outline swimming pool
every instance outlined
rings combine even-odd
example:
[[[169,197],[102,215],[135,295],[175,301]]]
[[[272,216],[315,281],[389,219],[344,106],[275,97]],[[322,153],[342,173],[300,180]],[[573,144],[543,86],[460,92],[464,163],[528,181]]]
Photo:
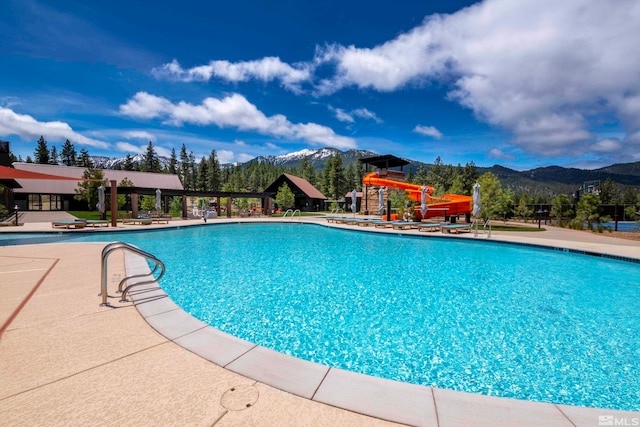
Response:
[[[155,254],[168,265],[162,287],[185,311],[225,332],[287,354],[331,366],[422,385],[529,400],[616,409],[640,410],[640,312],[640,265],[566,252],[468,240],[405,237],[332,229],[315,225],[291,224],[226,224],[147,233],[119,233],[117,239],[132,243]],[[114,239],[114,235],[91,236],[73,240]]]

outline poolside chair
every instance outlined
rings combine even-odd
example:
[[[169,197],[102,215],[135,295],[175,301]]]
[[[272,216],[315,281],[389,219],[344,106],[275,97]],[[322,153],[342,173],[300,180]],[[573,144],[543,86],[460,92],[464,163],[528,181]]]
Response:
[[[445,230],[448,233],[456,233],[456,234],[464,231],[467,232],[471,232],[471,224],[447,224],[441,226],[441,229],[444,234]]]
[[[85,228],[86,224],[86,222],[82,220],[58,220],[56,221],[52,221],[52,228],[60,228],[71,229],[69,228],[78,229]]]

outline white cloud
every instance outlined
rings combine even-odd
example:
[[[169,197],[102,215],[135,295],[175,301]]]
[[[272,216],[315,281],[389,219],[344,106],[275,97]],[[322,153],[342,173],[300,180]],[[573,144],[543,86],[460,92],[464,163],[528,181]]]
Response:
[[[279,148],[276,144],[268,142],[268,143],[265,144],[266,147],[270,149],[275,150],[279,149]]]
[[[117,150],[124,152],[139,154],[141,154],[144,152],[144,148],[140,146],[137,146],[128,142],[116,142],[115,146]]]
[[[640,37],[640,3],[635,0],[604,1],[598,0],[519,0],[486,0],[450,15],[436,15],[429,17],[418,27],[378,46],[368,48],[334,45],[316,49],[315,65],[330,64],[335,65],[335,75],[318,83],[316,89],[319,94],[328,94],[349,86],[388,92],[433,81],[454,82],[449,98],[471,109],[479,119],[513,133],[513,143],[526,151],[545,156],[575,154],[576,150],[591,146],[598,150],[597,136],[593,134],[591,123],[599,117],[609,118],[614,115],[630,134],[640,129],[640,55],[632,54]]]
[[[442,134],[438,129],[432,126],[428,126],[418,125],[413,129],[413,132],[426,136],[428,136],[432,137],[436,139],[441,139],[443,135]]]
[[[123,137],[127,139],[134,139],[146,141],[154,141],[157,139],[150,132],[144,131],[128,131],[123,133]]]
[[[328,107],[330,111],[334,112],[336,119],[343,122],[350,123],[355,123],[355,117],[376,121],[374,122],[378,123],[382,123],[382,121],[376,114],[365,108],[359,108],[348,112],[340,108],[335,108],[329,105]]]
[[[335,114],[336,119],[343,122],[350,123],[354,123],[355,121],[354,116],[339,108],[332,109],[334,108],[330,108]]]
[[[36,139],[43,135],[46,140],[64,142],[67,138],[73,143],[98,148],[109,148],[108,143],[87,137],[73,130],[69,124],[59,121],[41,122],[29,115],[17,113],[10,109],[0,107],[0,136],[18,135],[22,139]]]
[[[244,141],[237,139],[235,141],[234,139],[234,144],[238,146],[247,146],[247,145]]]
[[[258,60],[238,62],[234,63],[224,60],[214,60],[205,65],[196,66],[189,69],[183,69],[175,58],[171,63],[164,64],[160,67],[152,69],[152,73],[155,77],[188,82],[195,81],[206,82],[215,77],[231,82],[245,82],[251,80],[256,80],[264,82],[279,81],[283,87],[295,92],[300,92],[300,85],[310,80],[312,75],[312,70],[309,64],[299,64],[292,66],[283,62],[277,57],[266,57]]]
[[[234,161],[235,156],[233,151],[227,150],[216,150],[216,154],[218,161],[222,164],[230,163]]]
[[[616,138],[608,138],[606,139],[602,139],[591,145],[590,149],[593,151],[606,153],[613,152],[618,152],[622,147],[622,141]]]
[[[383,121],[373,112],[365,108],[359,108],[352,111],[353,115],[364,119],[369,119],[374,121],[377,123],[382,123]]]
[[[162,119],[164,124],[180,126],[186,123],[196,125],[204,126],[213,124],[221,128],[235,128],[240,131],[257,132],[261,134],[289,140],[302,140],[314,145],[341,148],[355,148],[355,141],[351,138],[338,135],[329,127],[313,123],[292,123],[283,115],[267,116],[240,94],[233,94],[221,99],[213,98],[206,98],[199,106],[182,101],[175,104],[164,98],[152,95],[145,92],[139,92],[120,107],[121,114],[135,118],[146,119]]]
[[[494,147],[489,150],[489,157],[494,158],[501,160],[514,160],[515,158],[514,156],[504,153],[501,149],[497,148]]]
[[[243,163],[248,161],[251,160],[257,156],[255,156],[245,153],[241,153],[236,156],[237,157],[237,161]]]

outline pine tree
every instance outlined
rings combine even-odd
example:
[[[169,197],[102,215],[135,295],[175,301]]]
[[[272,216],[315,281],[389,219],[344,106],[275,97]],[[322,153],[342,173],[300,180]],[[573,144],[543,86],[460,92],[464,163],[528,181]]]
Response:
[[[77,162],[76,166],[87,168],[93,168],[93,163],[87,150],[83,148],[80,150],[80,154],[77,160]]]
[[[46,141],[42,135],[37,142],[37,146],[34,152],[35,163],[42,164],[48,164],[50,159],[50,155],[48,147]]]
[[[177,161],[175,149],[176,148],[172,148],[167,172],[170,174],[177,174]]]
[[[50,154],[49,164],[56,165],[58,165],[58,160],[59,156],[58,154],[57,147],[54,145],[51,147]]]
[[[158,156],[153,146],[152,141],[149,141],[143,160],[140,166],[140,170],[144,172],[153,172],[157,173],[160,172],[160,164]]]
[[[191,189],[190,184],[188,179],[189,175],[189,156],[187,152],[186,146],[183,142],[180,152],[180,159],[179,172],[178,174],[185,189]]]
[[[77,153],[72,143],[67,138],[63,145],[61,153],[61,161],[63,165],[68,166],[75,166],[76,164]]]
[[[134,171],[136,168],[131,155],[127,154],[125,157],[122,167],[123,170],[130,171]]]
[[[301,177],[306,180],[312,185],[316,186],[316,174],[312,164],[311,163],[308,156],[305,156],[302,160],[300,165],[301,173]]]
[[[343,162],[342,158],[339,153],[335,153],[331,158],[328,164],[329,170],[328,182],[329,186],[328,193],[336,200],[343,198],[348,189],[344,173]]]
[[[208,165],[205,157],[202,157],[198,167],[197,177],[196,184],[196,190],[201,191],[209,191],[208,184]]]
[[[207,186],[209,191],[219,191],[222,186],[221,179],[221,171],[219,162],[217,158],[216,151],[212,150],[209,159],[208,157],[207,180]]]
[[[107,186],[107,182],[104,178],[103,170],[99,169],[95,169],[91,163],[85,170],[83,174],[84,181],[79,182],[77,188],[75,189],[76,195],[73,197],[77,200],[81,201],[83,200],[87,202],[89,210],[92,211],[96,209],[96,205],[98,201],[98,188],[100,185]]]

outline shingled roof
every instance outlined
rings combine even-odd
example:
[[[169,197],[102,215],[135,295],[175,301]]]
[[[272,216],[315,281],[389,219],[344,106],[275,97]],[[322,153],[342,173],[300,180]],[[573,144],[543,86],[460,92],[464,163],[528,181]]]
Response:
[[[312,199],[318,199],[325,200],[328,198],[306,180],[302,178],[289,174],[284,173],[273,182],[264,192],[276,192],[285,180],[291,186],[297,187],[291,190],[296,193],[296,189],[300,192],[305,194],[308,197]]]
[[[15,188],[15,193],[65,194],[75,194],[78,184],[78,180],[82,180],[85,168],[77,167],[15,162],[13,165],[16,170],[48,175],[55,175],[58,179],[27,179],[15,178],[22,188]],[[109,180],[115,180],[118,184],[125,178],[131,181],[134,187],[143,188],[158,188],[162,190],[183,190],[183,186],[177,175],[118,170],[103,169],[104,179]]]

